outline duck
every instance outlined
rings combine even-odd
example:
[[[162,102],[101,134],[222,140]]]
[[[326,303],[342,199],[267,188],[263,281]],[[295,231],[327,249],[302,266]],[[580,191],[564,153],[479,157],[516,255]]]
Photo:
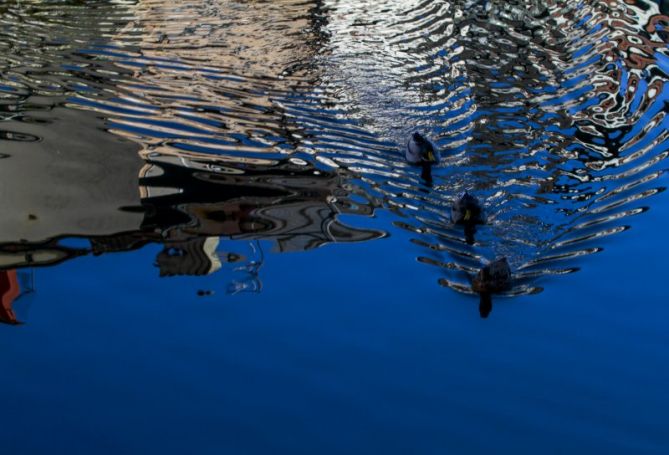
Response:
[[[465,235],[465,240],[470,245],[474,243],[474,236],[477,224],[484,224],[486,222],[482,207],[478,199],[474,196],[465,191],[458,196],[451,206],[451,221],[457,225],[464,225]]]
[[[493,261],[482,267],[480,271],[476,274],[472,281],[472,290],[480,294],[489,294],[507,291],[511,288],[512,282],[512,275],[510,266],[506,257],[502,257]]]
[[[475,276],[472,281],[472,290],[480,294],[480,298],[479,311],[481,318],[487,318],[492,310],[492,294],[506,291],[510,289],[512,284],[512,277],[511,270],[506,257],[501,257],[484,266]]]
[[[421,178],[429,184],[433,183],[432,182],[431,167],[440,161],[440,155],[434,144],[419,132],[413,132],[408,141],[405,153],[405,157],[408,163],[414,165],[420,165],[422,168]]]

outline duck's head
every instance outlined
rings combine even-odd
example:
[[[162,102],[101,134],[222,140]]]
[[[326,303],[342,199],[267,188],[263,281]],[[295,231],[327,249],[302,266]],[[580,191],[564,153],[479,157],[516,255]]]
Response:
[[[425,138],[418,132],[414,132],[413,134],[412,132],[412,139],[416,142],[418,143],[425,142]]]
[[[473,208],[480,208],[481,206],[480,202],[477,197],[469,193],[467,192],[469,191],[465,191],[459,195],[459,200],[462,205]]]

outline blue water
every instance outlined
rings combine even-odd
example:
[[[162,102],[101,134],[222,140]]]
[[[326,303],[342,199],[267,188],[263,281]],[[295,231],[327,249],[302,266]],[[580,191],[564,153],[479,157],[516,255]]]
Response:
[[[5,366],[0,382],[3,394],[2,427],[3,453],[340,453],[656,453],[666,453],[669,365],[664,257],[669,251],[663,236],[669,217],[665,195],[632,231],[616,237],[615,247],[589,258],[590,266],[579,273],[546,281],[543,294],[497,301],[490,319],[479,319],[476,300],[433,285],[438,274],[421,264],[398,260],[398,248],[406,248],[406,232],[397,229],[386,240],[356,245],[334,245],[304,254],[269,255],[263,268],[264,292],[196,297],[197,288],[221,289],[221,277],[161,279],[150,264],[158,248],[150,246],[132,253],[75,259],[58,267],[39,270],[35,278],[37,292],[25,298],[30,307],[29,325],[0,329],[0,343]],[[377,264],[372,275],[368,264]]]
[[[663,2],[483,1],[457,0],[389,2],[331,0],[266,2],[131,0],[121,2],[10,0],[0,3],[0,323],[0,353],[6,366],[0,376],[0,454],[268,454],[499,454],[669,454],[669,353],[666,227],[669,223],[668,166],[669,18]],[[512,290],[493,296],[492,313],[483,318],[471,280],[488,261],[507,256],[514,272]],[[449,215],[454,196],[465,189],[480,197],[488,219],[470,246]],[[429,182],[403,160],[406,137],[417,129],[432,139],[443,155]]]

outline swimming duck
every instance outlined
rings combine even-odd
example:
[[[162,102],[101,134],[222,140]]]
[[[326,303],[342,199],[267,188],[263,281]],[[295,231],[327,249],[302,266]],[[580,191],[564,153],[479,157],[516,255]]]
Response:
[[[483,267],[472,280],[472,290],[481,294],[487,294],[503,292],[510,289],[512,283],[511,270],[506,257],[503,257],[491,262]]]
[[[472,290],[480,294],[480,299],[479,310],[481,318],[487,318],[492,310],[492,298],[491,294],[505,291],[510,289],[512,284],[511,270],[506,257],[502,257],[484,266],[472,280]]]
[[[405,153],[405,158],[410,164],[421,165],[422,169],[421,177],[429,184],[432,182],[431,167],[439,162],[440,158],[439,154],[436,148],[431,142],[418,132],[414,132],[410,137],[408,141]]]
[[[465,191],[464,193],[460,194],[451,207],[451,219],[454,224],[464,225],[466,243],[470,244],[474,244],[474,235],[476,231],[475,225],[480,224],[485,224],[485,219],[481,205],[478,199],[474,196]]]

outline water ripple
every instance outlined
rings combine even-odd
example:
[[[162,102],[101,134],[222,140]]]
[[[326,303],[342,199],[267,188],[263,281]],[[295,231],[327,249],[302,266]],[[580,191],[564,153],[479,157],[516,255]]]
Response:
[[[103,117],[105,131],[136,144],[145,165],[138,175],[144,220],[136,234],[98,235],[88,253],[136,248],[148,241],[160,242],[225,235],[237,239],[274,238],[279,250],[306,249],[342,239],[364,241],[384,236],[380,231],[345,226],[337,220],[343,214],[370,216],[380,209],[391,212],[394,228],[409,232],[414,237],[406,253],[443,271],[439,283],[461,292],[471,292],[469,281],[484,261],[506,255],[516,271],[517,284],[509,295],[540,292],[544,277],[573,272],[588,263],[584,258],[611,245],[605,238],[629,229],[633,216],[649,210],[653,196],[664,190],[664,160],[668,154],[669,51],[667,44],[669,20],[653,2],[451,0],[390,2],[329,0],[264,2],[132,0],[35,2],[5,2],[0,10],[0,141],[41,141],[27,126],[54,121],[47,113],[62,107]],[[463,233],[449,222],[450,203],[464,189],[484,200],[489,224],[480,228],[474,245],[466,245]],[[441,149],[442,161],[434,170],[433,186],[424,185],[417,170],[403,162],[402,147],[413,130],[423,130]],[[17,240],[0,247],[4,255],[29,250]],[[33,241],[34,251],[58,250],[56,240]],[[64,248],[46,264],[81,253]],[[165,265],[175,259],[162,255]]]

